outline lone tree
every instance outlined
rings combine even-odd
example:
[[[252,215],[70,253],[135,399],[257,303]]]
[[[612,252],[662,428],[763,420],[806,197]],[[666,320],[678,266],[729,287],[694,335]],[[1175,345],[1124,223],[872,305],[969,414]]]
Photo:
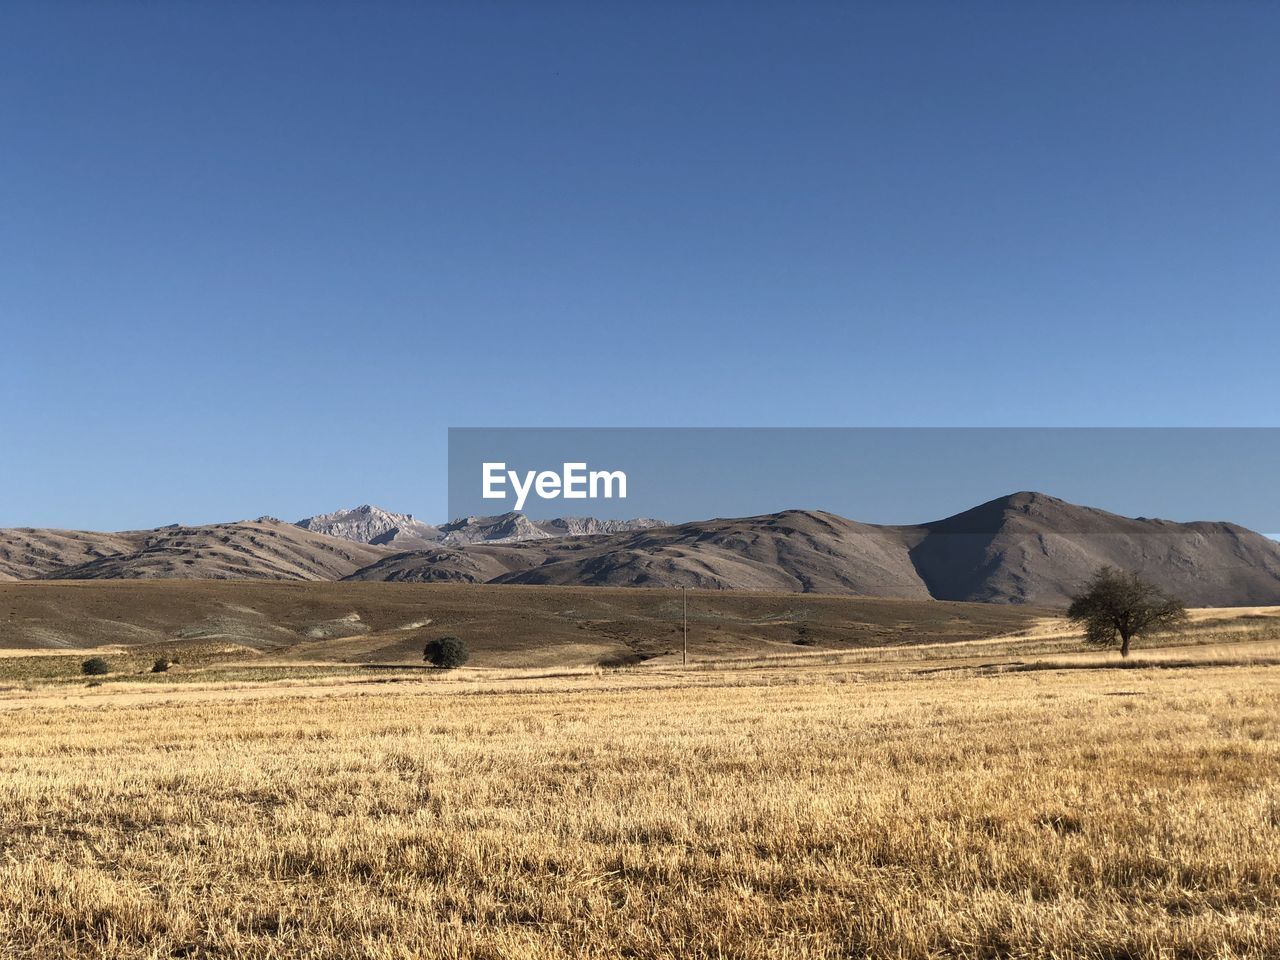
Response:
[[[1086,643],[1109,648],[1119,640],[1121,657],[1129,656],[1131,639],[1158,629],[1173,626],[1186,618],[1186,610],[1182,602],[1142,579],[1136,572],[1125,572],[1105,565],[1093,577],[1082,594],[1073,598],[1067,614],[1071,621],[1084,627]]]
[[[430,640],[424,646],[424,660],[439,668],[448,669],[459,667],[466,663],[469,658],[469,652],[466,645],[460,638],[453,636],[446,636]]]
[[[81,669],[83,674],[91,676],[101,676],[109,674],[111,672],[109,663],[104,658],[98,657],[93,657],[82,662]]]

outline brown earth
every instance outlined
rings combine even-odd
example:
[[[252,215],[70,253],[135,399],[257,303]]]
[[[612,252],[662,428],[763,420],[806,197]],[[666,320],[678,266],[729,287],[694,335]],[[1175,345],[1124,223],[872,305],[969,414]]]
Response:
[[[1021,493],[998,499],[944,520],[912,526],[880,526],[857,523],[828,513],[799,511],[730,520],[713,520],[605,537],[554,540],[497,547],[477,545],[447,552],[407,553],[382,560],[351,575],[353,579],[433,580],[454,579],[482,582],[634,586],[684,586],[715,589],[747,589],[1064,606],[1098,568],[1107,565],[1135,571],[1193,606],[1280,604],[1280,544],[1237,525],[1219,522],[1182,523],[1120,516],[1037,493]]]
[[[97,532],[48,529],[12,528],[0,530],[0,580],[39,578],[108,557],[116,557],[133,553],[142,547],[148,532],[101,533]]]
[[[117,533],[24,529],[0,530],[0,570],[17,579],[219,579],[336,580],[386,556],[388,549],[312,533],[294,525],[266,518],[254,521],[195,526],[174,525],[153,530]]]
[[[1134,571],[1193,606],[1280,605],[1280,544],[1237,525],[1221,522],[1182,523],[1120,516],[1031,492],[996,499],[950,518],[912,526],[873,526],[819,511],[794,511],[737,519],[718,519],[597,536],[553,537],[528,542],[436,544],[413,550],[354,542],[270,520],[110,534],[41,530],[0,530],[0,579],[153,579],[338,580],[689,588],[1012,603],[1062,607],[1103,564]]]
[[[0,648],[62,650],[110,646],[177,649],[187,645],[230,650],[251,658],[364,663],[420,663],[425,638],[453,633],[467,641],[477,664],[493,666],[627,664],[680,652],[684,596],[677,590],[363,582],[337,583],[157,581],[0,582]],[[776,593],[689,591],[688,598],[690,642],[706,657],[962,641],[1034,629],[1045,613],[1029,607]]]

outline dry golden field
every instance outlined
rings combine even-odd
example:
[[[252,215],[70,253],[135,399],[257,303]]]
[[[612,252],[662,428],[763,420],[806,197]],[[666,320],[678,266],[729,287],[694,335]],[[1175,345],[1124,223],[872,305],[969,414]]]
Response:
[[[1242,631],[1239,657],[1230,643],[1140,654],[1133,669],[1106,669],[1115,655],[1061,653],[1049,660],[1010,659],[1011,648],[956,650],[944,661],[822,654],[698,667],[566,672],[555,675],[465,669],[442,679],[398,674],[381,683],[344,675],[287,683],[132,684],[11,689],[0,697],[0,957],[576,958],[581,957],[990,957],[1185,958],[1280,956],[1280,675],[1273,642]]]

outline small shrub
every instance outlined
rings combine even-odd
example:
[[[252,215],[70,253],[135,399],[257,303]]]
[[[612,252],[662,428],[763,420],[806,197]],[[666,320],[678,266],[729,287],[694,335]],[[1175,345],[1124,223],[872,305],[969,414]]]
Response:
[[[156,659],[151,669],[151,673],[160,673],[167,672],[171,666],[171,662],[169,659],[161,657],[161,658]]]
[[[439,668],[450,669],[462,666],[469,658],[469,652],[466,645],[460,638],[452,636],[445,636],[428,641],[424,648],[424,660]]]
[[[109,663],[103,657],[94,657],[84,661],[81,665],[82,673],[88,676],[101,676],[109,674],[111,670]]]

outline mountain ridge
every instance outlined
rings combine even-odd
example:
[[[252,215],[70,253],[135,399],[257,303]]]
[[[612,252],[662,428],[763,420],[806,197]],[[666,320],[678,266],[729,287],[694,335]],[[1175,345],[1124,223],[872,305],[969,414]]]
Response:
[[[1134,570],[1195,606],[1280,605],[1280,543],[1231,522],[1131,518],[1024,490],[938,520],[906,525],[866,524],[821,510],[790,510],[744,518],[722,518],[672,525],[651,521],[599,521],[583,518],[533,522],[521,514],[463,518],[436,526],[368,505],[307,519],[322,529],[342,529],[345,538],[273,519],[113,533],[16,528],[0,531],[0,579],[288,579],[704,588],[1061,606],[1103,564]]]
[[[489,516],[470,516],[435,525],[418,521],[410,514],[400,514],[368,504],[305,518],[294,523],[301,528],[362,543],[407,549],[424,548],[432,544],[452,545],[483,542],[516,542],[571,536],[598,535],[667,526],[664,521],[651,518],[635,518],[627,520],[601,520],[591,517],[566,517],[537,521],[515,511]]]
[[[443,580],[457,579],[499,583],[756,589],[1064,606],[1101,565],[1135,570],[1194,605],[1280,605],[1280,544],[1236,524],[1217,521],[1182,522],[1127,517],[1028,490],[990,500],[953,516],[914,525],[865,525],[824,511],[786,511],[754,517],[708,520],[578,542],[517,543],[500,553],[483,544],[428,558],[403,553],[356,572],[349,579]]]
[[[343,509],[298,520],[293,525],[312,532],[366,544],[384,546],[435,542],[439,535],[439,527],[416,520],[411,514],[399,514],[367,503],[353,508]]]

